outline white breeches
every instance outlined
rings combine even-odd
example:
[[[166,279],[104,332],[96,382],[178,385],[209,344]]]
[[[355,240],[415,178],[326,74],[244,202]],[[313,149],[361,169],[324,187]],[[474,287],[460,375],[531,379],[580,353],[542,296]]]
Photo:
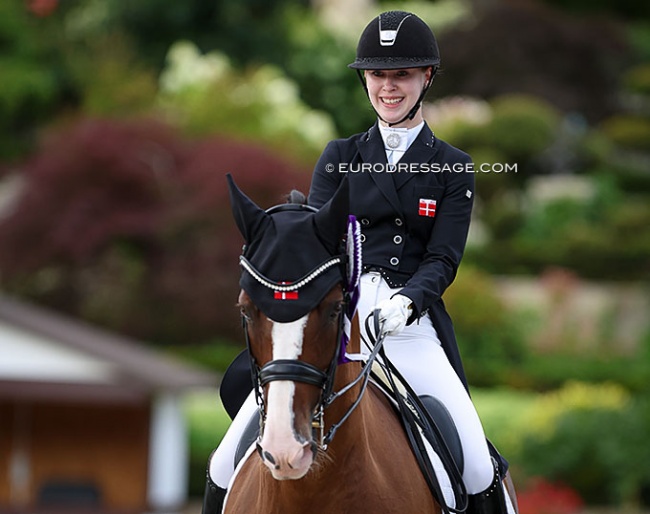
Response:
[[[494,470],[482,425],[474,406],[462,382],[452,367],[443,350],[430,318],[427,314],[405,328],[399,334],[385,337],[384,346],[387,356],[418,395],[430,395],[440,400],[448,410],[457,428],[463,450],[464,460],[463,479],[469,494],[475,494],[483,491],[490,486],[494,477]],[[371,272],[361,276],[361,295],[358,307],[358,313],[363,335],[365,333],[365,319],[379,302],[399,292],[399,288],[391,289],[378,272]]]
[[[476,494],[488,488],[493,480],[494,470],[480,420],[465,388],[449,362],[441,346],[435,330],[428,316],[424,316],[395,336],[387,336],[383,345],[388,357],[418,395],[430,395],[436,397],[446,406],[458,429],[464,456],[463,480],[469,494]],[[210,477],[219,486],[226,489],[234,472],[234,457],[241,435],[257,408],[254,397],[251,393],[234,420],[209,463]],[[377,272],[361,275],[361,296],[358,307],[359,320],[364,333],[365,329],[365,318],[379,302],[397,293],[400,289],[391,289]]]

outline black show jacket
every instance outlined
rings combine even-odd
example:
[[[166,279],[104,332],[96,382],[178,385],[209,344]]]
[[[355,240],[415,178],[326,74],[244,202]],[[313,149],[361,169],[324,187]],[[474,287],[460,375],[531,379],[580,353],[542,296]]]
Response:
[[[467,154],[436,138],[426,124],[399,162],[395,172],[389,172],[383,141],[377,123],[368,131],[348,138],[330,141],[315,167],[309,195],[309,204],[319,208],[330,199],[344,177],[348,177],[350,188],[350,208],[361,224],[364,268],[378,269],[391,287],[404,287],[400,293],[412,299],[414,312],[409,324],[428,312],[449,360],[466,387],[466,381],[451,321],[441,297],[454,279],[464,251],[469,227],[474,195],[474,177],[471,159]],[[435,216],[433,210],[431,200],[435,200]]]

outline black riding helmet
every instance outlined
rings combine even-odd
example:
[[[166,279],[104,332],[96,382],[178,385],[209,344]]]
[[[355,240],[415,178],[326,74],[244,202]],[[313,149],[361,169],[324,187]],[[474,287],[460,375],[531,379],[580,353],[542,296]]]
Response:
[[[358,43],[355,61],[347,66],[356,70],[367,93],[367,89],[363,75],[363,70],[382,70],[425,67],[432,67],[432,73],[430,81],[426,84],[417,102],[405,117],[398,122],[389,125],[396,125],[414,117],[428,89],[432,83],[440,63],[440,57],[437,43],[433,33],[427,24],[414,14],[403,11],[389,11],[381,14],[371,21],[364,30]]]

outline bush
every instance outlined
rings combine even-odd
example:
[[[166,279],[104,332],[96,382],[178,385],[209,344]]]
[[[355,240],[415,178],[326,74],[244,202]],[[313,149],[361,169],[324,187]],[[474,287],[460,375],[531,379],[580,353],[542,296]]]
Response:
[[[563,111],[580,113],[592,122],[600,120],[618,110],[618,74],[624,70],[629,52],[620,28],[604,19],[583,16],[579,20],[540,2],[501,2],[482,10],[480,16],[469,28],[461,23],[453,29],[439,34],[439,39],[444,75],[435,85],[439,96],[468,95],[488,100],[505,94],[520,93],[541,97]]]
[[[516,166],[517,170],[506,173],[477,173],[477,192],[486,200],[491,200],[499,190],[503,192],[507,189],[525,181],[531,175],[543,171],[541,155],[545,151],[551,152],[554,144],[561,138],[564,144],[568,141],[566,134],[560,134],[561,116],[554,107],[539,97],[520,94],[510,94],[497,97],[488,102],[468,97],[455,97],[445,98],[425,106],[425,117],[440,137],[451,144],[468,152],[474,161],[476,171],[484,163]]]
[[[231,422],[219,398],[217,388],[213,390],[208,390],[191,394],[186,398],[184,408],[189,430],[189,492],[190,496],[202,497],[204,492],[207,461],[213,449],[219,445]]]
[[[529,159],[535,156],[550,145],[558,128],[560,119],[559,115],[551,105],[538,98],[522,95],[511,95],[498,98],[492,101],[493,113],[492,120],[485,128],[488,139],[488,144],[505,155],[510,163]]]
[[[650,64],[645,63],[636,66],[628,70],[625,74],[623,80],[623,84],[626,90],[630,92],[650,97]]]
[[[514,201],[507,194],[497,195],[484,209],[483,213],[492,237],[482,248],[471,248],[466,255],[466,260],[484,269],[497,273],[521,273],[536,274],[552,266],[568,269],[585,278],[630,280],[647,278],[650,274],[650,206],[642,195],[624,197],[615,177],[611,173],[583,178],[579,181],[574,177],[556,177],[556,181],[544,180],[547,197],[537,198],[533,187]]]
[[[648,445],[646,441],[637,440],[637,430],[648,418],[636,421],[637,408],[623,388],[613,384],[589,385],[577,383],[569,383],[559,391],[542,396],[528,413],[529,428],[523,437],[521,451],[517,458],[527,476],[541,476],[562,482],[572,487],[591,504],[610,504],[629,499],[622,496],[621,492],[632,487],[638,491],[638,486],[649,478],[647,460]],[[634,420],[635,428],[628,427],[622,420]],[[632,444],[625,442],[631,434],[635,438]]]
[[[527,358],[527,351],[520,326],[516,318],[505,306],[495,292],[495,287],[488,276],[470,268],[462,267],[455,282],[445,293],[444,299],[453,320],[458,341],[469,382],[474,386],[480,387],[506,383],[516,383],[522,378],[518,376],[519,365]]]
[[[620,114],[611,117],[607,119],[602,123],[601,128],[606,135],[616,144],[625,149],[650,152],[650,119],[637,116]]]
[[[52,50],[53,37],[45,22],[37,19],[26,8],[26,2],[15,0],[6,0],[0,3],[0,39],[2,46],[0,61],[3,85],[0,89],[0,160],[15,159],[25,153],[33,141],[35,124],[41,123],[52,111],[57,101],[60,101],[63,87],[58,59]]]
[[[220,133],[257,140],[273,146],[278,151],[301,157],[312,164],[329,140],[335,137],[334,126],[329,116],[322,112],[313,110],[301,101],[298,86],[278,68],[268,65],[252,67],[243,72],[234,68],[226,56],[216,51],[202,55],[196,46],[189,42],[177,42],[170,49],[166,66],[161,75],[161,90],[158,103],[163,112],[178,125],[190,134],[203,136],[209,134]]]
[[[264,208],[284,201],[282,196],[294,187],[305,188],[310,175],[257,145],[218,137],[190,143],[179,138],[171,129],[157,122],[140,120],[125,122],[91,119],[52,134],[33,158],[20,169],[26,184],[11,210],[0,222],[0,277],[4,290],[135,337],[166,343],[201,343],[218,336],[239,339],[242,332],[235,307],[239,273],[237,263],[242,241],[232,221],[224,175],[231,171],[242,188]]]

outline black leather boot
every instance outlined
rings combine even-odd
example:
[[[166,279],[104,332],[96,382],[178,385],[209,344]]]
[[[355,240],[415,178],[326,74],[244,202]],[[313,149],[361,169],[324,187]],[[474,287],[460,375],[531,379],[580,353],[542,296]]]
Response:
[[[494,479],[491,485],[484,491],[480,493],[468,496],[468,503],[467,514],[508,514],[508,512],[502,482],[495,462],[495,468]]]
[[[209,474],[209,469],[206,473],[206,482],[202,510],[202,514],[221,514],[222,512],[224,501],[226,494],[226,490],[216,485],[212,480]]]

